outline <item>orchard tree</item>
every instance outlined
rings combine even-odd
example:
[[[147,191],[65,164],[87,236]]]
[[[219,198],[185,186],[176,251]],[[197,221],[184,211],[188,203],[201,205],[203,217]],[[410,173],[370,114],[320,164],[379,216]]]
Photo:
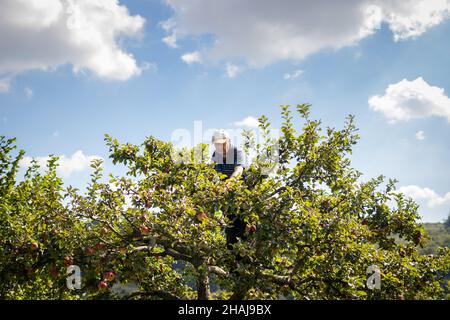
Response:
[[[43,174],[34,161],[21,181],[16,177],[23,150],[13,157],[14,139],[0,138],[0,299],[48,299],[277,299],[281,297],[296,299],[433,299],[443,297],[442,280],[450,271],[450,250],[442,248],[436,255],[420,256],[418,250],[427,239],[419,220],[418,205],[395,189],[396,180],[386,180],[383,176],[363,181],[360,172],[352,168],[349,157],[358,138],[352,115],[348,117],[343,129],[322,128],[320,121],[310,119],[310,105],[303,104],[296,107],[297,125],[289,106],[282,106],[283,123],[280,138],[271,138],[269,120],[264,116],[259,119],[263,140],[256,144],[252,132],[244,131],[244,152],[255,155],[247,169],[245,179],[228,182],[215,171],[206,145],[201,144],[191,149],[178,150],[171,144],[152,137],[146,138],[142,145],[124,144],[105,134],[105,139],[113,163],[127,166],[127,173],[123,176],[103,176],[102,161],[94,159],[92,178],[84,193],[72,187],[65,188],[56,173],[58,157],[51,157]],[[224,228],[230,224],[226,213],[240,215],[247,225],[246,236],[230,250],[226,247]],[[81,290],[69,290],[66,285],[66,268],[71,265],[79,266],[82,277]],[[377,289],[367,285],[368,278],[373,275],[370,270],[379,270],[381,287]],[[134,284],[136,289],[124,296],[117,293],[116,287]]]

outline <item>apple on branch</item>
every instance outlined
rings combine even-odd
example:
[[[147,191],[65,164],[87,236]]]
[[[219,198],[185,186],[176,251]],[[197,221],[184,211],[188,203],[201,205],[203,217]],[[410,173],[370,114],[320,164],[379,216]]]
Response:
[[[108,289],[108,285],[107,282],[103,281],[100,281],[98,285],[98,288],[102,290],[106,289],[107,287]]]
[[[73,264],[73,258],[69,256],[65,256],[63,259],[63,264],[67,267],[68,267]]]
[[[148,235],[151,231],[151,230],[148,226],[142,225],[140,228],[141,233],[145,235]]]
[[[247,225],[246,228],[247,232],[252,233],[256,232],[257,228],[255,224],[250,224],[252,225]]]
[[[59,274],[57,267],[53,265],[49,270],[49,274],[52,276],[50,277],[57,278]]]
[[[103,279],[108,282],[110,282],[114,280],[116,276],[114,272],[112,271],[110,271],[103,274]]]
[[[197,213],[196,218],[201,222],[205,221],[207,218],[207,217],[206,213],[202,212],[198,212],[200,213]]]
[[[97,250],[103,250],[106,246],[106,244],[101,242],[97,244],[96,247]]]

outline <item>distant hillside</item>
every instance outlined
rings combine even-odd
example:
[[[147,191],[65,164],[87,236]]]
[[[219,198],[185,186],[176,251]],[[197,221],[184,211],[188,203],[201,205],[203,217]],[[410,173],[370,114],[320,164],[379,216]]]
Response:
[[[422,254],[430,254],[435,252],[438,247],[450,247],[450,228],[446,228],[443,223],[425,223],[424,226],[427,234],[430,239],[428,240],[426,245],[421,251]]]

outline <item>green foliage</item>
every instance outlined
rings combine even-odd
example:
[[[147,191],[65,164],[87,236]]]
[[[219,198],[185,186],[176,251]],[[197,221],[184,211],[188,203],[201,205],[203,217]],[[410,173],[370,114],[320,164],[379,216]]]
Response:
[[[39,174],[36,162],[28,169],[23,181],[17,181],[16,174],[23,151],[13,158],[14,140],[0,139],[0,299],[107,299],[120,298],[110,290],[98,288],[101,280],[111,287],[113,283],[136,283],[138,291],[126,297],[132,299],[236,299],[276,299],[282,296],[303,299],[430,299],[442,297],[444,290],[439,283],[450,269],[450,249],[440,249],[435,255],[420,255],[419,251],[426,238],[423,226],[418,222],[418,205],[396,192],[394,179],[386,182],[383,176],[361,182],[361,173],[351,167],[349,157],[358,138],[353,116],[349,116],[343,129],[327,128],[323,134],[320,121],[309,119],[309,104],[297,105],[297,117],[302,127],[300,132],[295,131],[294,118],[288,106],[282,106],[282,136],[278,139],[270,138],[270,123],[266,117],[259,118],[264,142],[256,144],[250,132],[244,132],[244,152],[256,151],[256,156],[247,172],[247,178],[226,184],[208,161],[206,145],[200,145],[191,150],[177,150],[169,143],[149,137],[140,145],[124,144],[105,134],[105,140],[113,163],[126,165],[126,176],[110,176],[105,183],[101,160],[93,161],[91,180],[85,194],[72,187],[65,188],[56,173],[57,157],[50,158],[45,174]],[[223,230],[228,223],[227,213],[239,214],[249,226],[256,226],[256,232],[248,231],[247,240],[239,242],[232,251],[227,250]],[[69,264],[79,265],[83,274],[82,290],[68,290],[65,285],[65,267]],[[377,265],[381,271],[381,290],[368,290],[366,269],[371,265]],[[272,152],[278,146],[279,161],[274,165],[266,155]],[[105,272],[114,272],[114,280],[105,280]],[[238,252],[243,258],[237,267],[235,257]],[[274,170],[269,174],[265,171],[268,167]]]

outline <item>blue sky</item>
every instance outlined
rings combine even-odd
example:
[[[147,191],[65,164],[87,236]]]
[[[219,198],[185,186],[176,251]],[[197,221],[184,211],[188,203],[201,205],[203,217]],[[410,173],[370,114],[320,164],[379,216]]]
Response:
[[[141,143],[146,136],[152,135],[169,141],[173,132],[181,127],[192,131],[196,120],[202,121],[204,128],[236,128],[235,123],[249,117],[268,116],[276,128],[280,123],[279,104],[312,103],[312,116],[323,120],[324,125],[342,127],[346,115],[354,113],[361,137],[352,157],[353,166],[369,178],[381,174],[398,179],[400,189],[418,201],[424,221],[442,221],[450,211],[450,151],[448,139],[450,135],[450,75],[450,3],[445,1],[417,1],[406,9],[394,1],[350,1],[338,9],[332,1],[319,1],[314,5],[305,1],[280,1],[276,11],[266,3],[258,7],[258,1],[249,1],[246,6],[234,1],[217,1],[215,7],[198,0],[192,5],[176,0],[119,1],[99,1],[103,11],[116,12],[116,16],[97,17],[93,2],[61,0],[61,6],[53,8],[56,15],[51,16],[43,1],[42,7],[28,7],[26,2],[16,4],[8,0],[0,5],[0,10],[14,18],[0,23],[0,41],[7,50],[0,50],[0,134],[17,137],[19,146],[27,151],[28,157],[44,157],[50,154],[64,155],[66,160],[64,178],[67,183],[82,187],[89,175],[88,156],[109,157],[102,137],[106,132],[124,142]],[[83,23],[99,17],[86,34],[65,30],[59,19],[68,19],[70,3],[75,4]],[[24,28],[20,14],[24,10],[41,18],[45,12],[48,23],[28,21]],[[301,25],[302,17],[313,17],[315,22]],[[30,44],[30,37],[38,29],[36,44]],[[172,35],[177,47],[162,40]],[[98,52],[113,52],[94,60]],[[121,172],[106,163],[106,171]],[[193,52],[197,52],[197,59],[184,58]],[[129,58],[120,60],[119,52],[127,54]]]

